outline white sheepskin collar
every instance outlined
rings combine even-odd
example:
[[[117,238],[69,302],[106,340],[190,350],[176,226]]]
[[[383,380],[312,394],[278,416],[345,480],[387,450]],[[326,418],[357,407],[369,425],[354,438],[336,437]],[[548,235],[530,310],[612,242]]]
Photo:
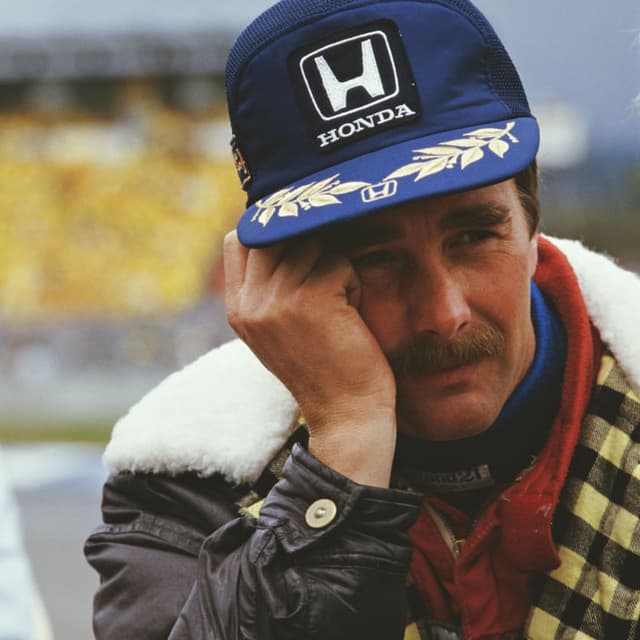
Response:
[[[207,476],[219,473],[233,483],[251,482],[256,480],[264,468],[283,445],[295,426],[299,415],[296,402],[288,391],[257,359],[241,341],[235,340],[213,350],[169,377],[149,393],[117,423],[105,454],[105,462],[112,473],[126,471],[177,474],[188,471]],[[550,239],[567,257],[575,270],[590,318],[625,372],[633,388],[640,389],[640,277],[619,268],[608,258],[588,250],[576,241]]]

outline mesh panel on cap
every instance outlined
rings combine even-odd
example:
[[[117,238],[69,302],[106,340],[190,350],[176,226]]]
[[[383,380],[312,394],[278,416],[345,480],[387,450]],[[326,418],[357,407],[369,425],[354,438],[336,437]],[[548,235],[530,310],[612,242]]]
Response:
[[[455,9],[468,18],[481,32],[489,47],[488,69],[494,91],[513,112],[513,115],[521,115],[526,116],[530,114],[530,108],[520,78],[510,57],[495,32],[482,13],[473,5],[465,0],[430,0],[438,4]]]
[[[246,59],[265,43],[287,30],[292,26],[341,8],[357,0],[283,0],[267,10],[252,22],[239,37],[230,52],[226,67],[225,80],[227,94],[231,96],[238,75]]]

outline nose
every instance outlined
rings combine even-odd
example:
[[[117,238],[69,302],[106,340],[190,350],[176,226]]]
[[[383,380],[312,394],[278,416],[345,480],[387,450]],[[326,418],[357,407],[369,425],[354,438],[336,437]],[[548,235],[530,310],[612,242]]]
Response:
[[[416,270],[408,307],[410,316],[409,321],[415,335],[427,333],[444,341],[454,338],[471,321],[471,313],[464,281],[457,273],[445,264],[422,265]]]

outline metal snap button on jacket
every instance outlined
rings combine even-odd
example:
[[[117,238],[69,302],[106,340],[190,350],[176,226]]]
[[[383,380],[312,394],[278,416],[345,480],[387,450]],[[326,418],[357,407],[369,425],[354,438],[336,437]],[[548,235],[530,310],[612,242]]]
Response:
[[[337,506],[331,499],[319,499],[310,505],[306,512],[305,519],[308,526],[315,529],[323,528],[331,523],[334,519],[337,513]]]

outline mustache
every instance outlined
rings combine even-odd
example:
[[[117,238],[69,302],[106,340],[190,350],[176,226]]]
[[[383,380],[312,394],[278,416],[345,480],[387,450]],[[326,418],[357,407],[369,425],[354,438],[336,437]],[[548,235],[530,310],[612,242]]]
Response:
[[[410,344],[402,347],[387,356],[390,365],[396,377],[409,376],[416,376],[440,372],[471,364],[486,358],[497,356],[503,353],[505,346],[505,339],[503,333],[493,325],[487,324],[480,324],[472,330],[463,332],[460,336],[447,342],[443,342],[427,334],[420,336]]]

